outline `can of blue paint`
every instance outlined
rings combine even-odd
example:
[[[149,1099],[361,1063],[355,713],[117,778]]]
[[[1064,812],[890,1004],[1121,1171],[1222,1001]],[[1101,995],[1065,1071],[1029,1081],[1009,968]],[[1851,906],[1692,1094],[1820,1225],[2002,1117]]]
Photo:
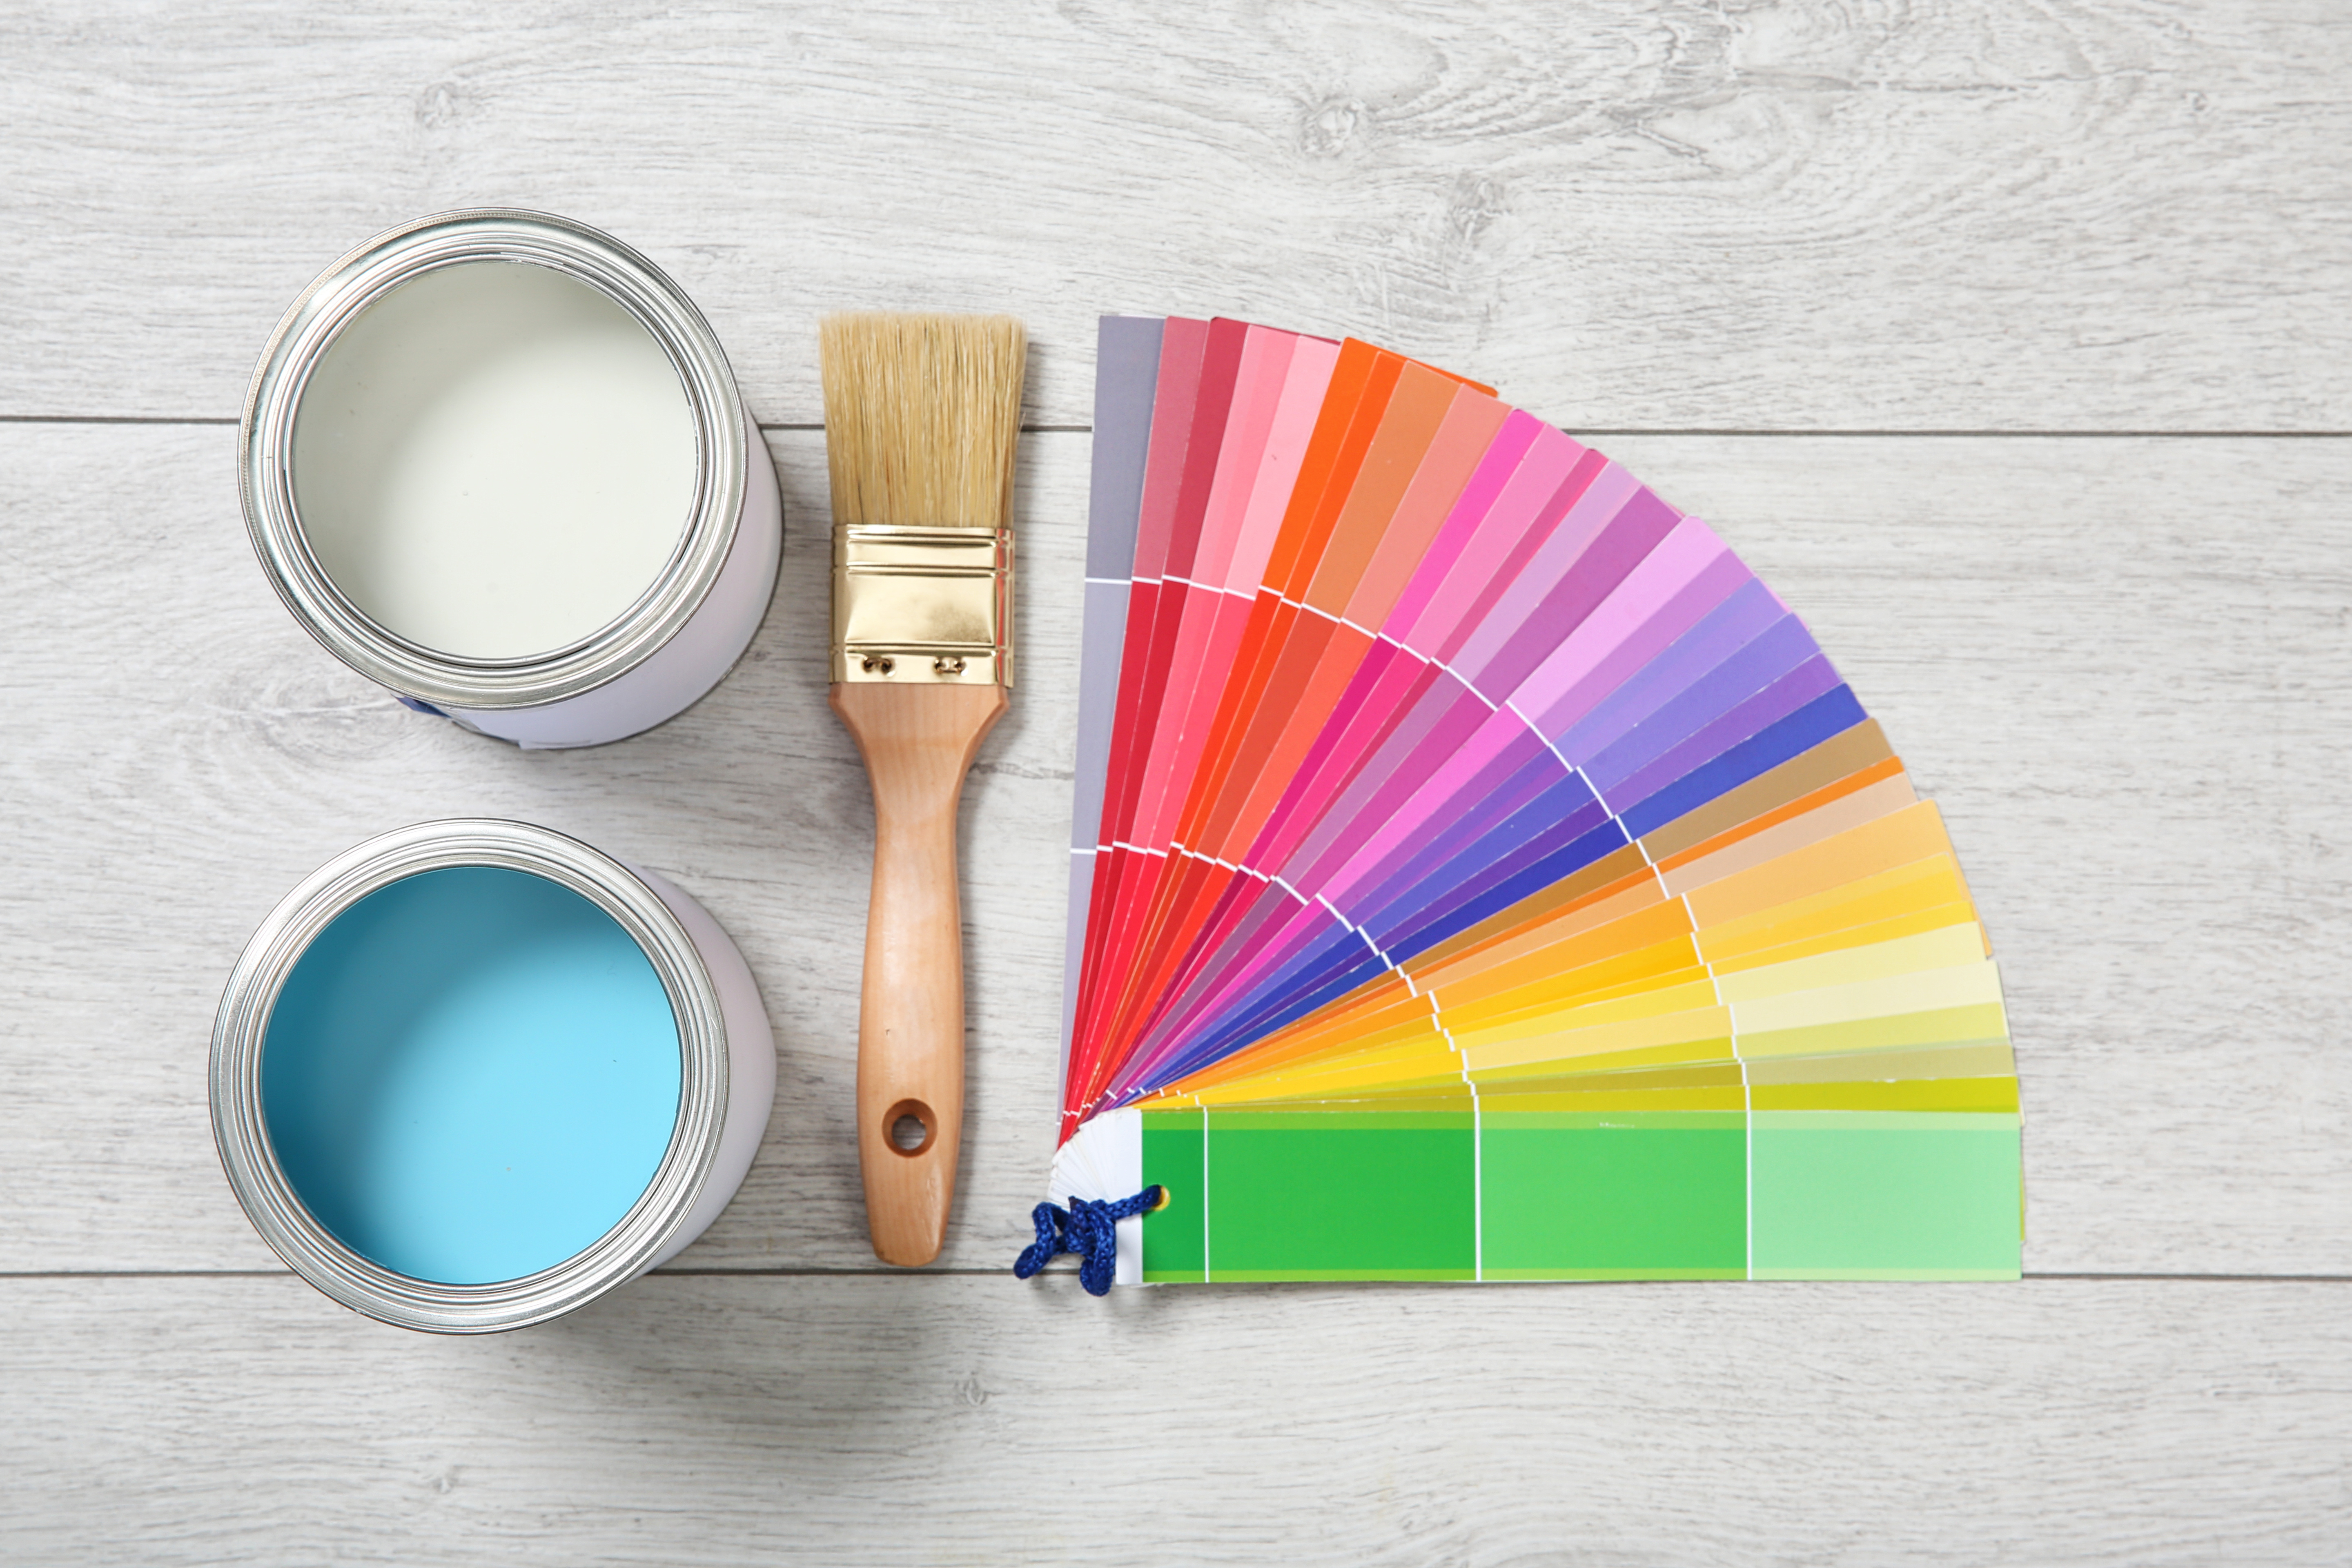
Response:
[[[548,214],[487,208],[435,215],[376,237],[329,267],[289,308],[262,353],[240,422],[240,491],[250,539],[269,582],[299,625],[330,652],[411,706],[530,749],[594,745],[639,731],[679,713],[719,681],[751,642],[770,600],[781,552],[781,501],[772,464],[711,327],[674,282],[643,256],[597,229]]]
[[[550,829],[505,820],[467,819],[423,824],[380,836],[334,858],[281,900],[251,938],[227,984],[213,1034],[210,1089],[215,1136],[228,1182],[257,1232],[288,1265],[332,1300],[392,1325],[436,1332],[514,1329],[562,1315],[675,1256],[708,1227],[742,1183],[768,1122],[774,1077],[773,1039],[749,966],[713,919],[675,885]]]

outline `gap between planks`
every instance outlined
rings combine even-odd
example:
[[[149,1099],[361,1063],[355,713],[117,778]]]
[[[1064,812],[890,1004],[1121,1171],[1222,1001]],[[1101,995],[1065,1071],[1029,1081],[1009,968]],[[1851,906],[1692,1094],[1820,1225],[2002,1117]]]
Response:
[[[652,1270],[647,1277],[718,1279],[828,1278],[995,1278],[1010,1271],[1002,1268],[951,1267],[908,1269],[880,1266],[866,1268],[804,1267],[667,1268]],[[2119,1282],[2269,1284],[2352,1284],[2352,1275],[2116,1271],[2026,1271],[2019,1277],[2021,1282]],[[0,1270],[0,1280],[184,1279],[298,1279],[289,1269],[68,1269],[64,1270]],[[1550,1280],[1489,1283],[1550,1288],[1658,1284],[1655,1280]],[[1325,1284],[1320,1281],[1252,1281],[1246,1288],[1263,1289],[1269,1285]],[[1048,1264],[1048,1274],[1076,1274],[1075,1264]]]
[[[1816,438],[2180,440],[2340,440],[2352,438],[2352,429],[2111,429],[1841,427],[1710,427],[1626,426],[1562,429],[1570,436],[1618,437]],[[242,422],[235,416],[0,414],[0,425],[193,426],[236,426]],[[1021,426],[1023,434],[1092,434],[1091,425],[1040,424]],[[759,423],[761,433],[819,433],[824,428],[822,423]]]

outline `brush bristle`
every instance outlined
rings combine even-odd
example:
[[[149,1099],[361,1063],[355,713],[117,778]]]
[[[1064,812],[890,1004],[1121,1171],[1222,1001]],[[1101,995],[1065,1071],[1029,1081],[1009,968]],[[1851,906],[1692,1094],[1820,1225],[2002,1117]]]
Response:
[[[833,514],[835,524],[1001,527],[1009,523],[1026,345],[1023,324],[1012,316],[860,313],[828,316],[821,325],[821,363]]]

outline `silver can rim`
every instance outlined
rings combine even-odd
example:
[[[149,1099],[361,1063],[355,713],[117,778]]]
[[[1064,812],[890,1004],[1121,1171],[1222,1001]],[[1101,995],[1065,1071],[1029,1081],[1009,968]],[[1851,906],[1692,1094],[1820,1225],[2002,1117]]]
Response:
[[[396,829],[356,846],[322,866],[278,903],[252,936],[226,984],[210,1048],[210,1102],[216,1143],[226,1178],[257,1232],[285,1263],[325,1295],[368,1316],[407,1329],[459,1333],[506,1331],[559,1317],[644,1271],[688,1218],[706,1186],[723,1133],[729,1089],[729,1047],[719,992],[688,931],[655,889],[625,865],[575,839],[536,825],[497,819],[447,819]],[[259,1082],[263,1049],[274,1005],[296,962],[334,919],[369,893],[420,872],[467,865],[500,867],[544,877],[587,898],[616,921],[648,956],[668,996],[678,1027],[681,1056],[680,1106],[668,1147],[644,1193],[618,1224],[583,1252],[524,1279],[481,1285],[455,1285],[419,1280],[384,1268],[342,1244],[313,1216],[289,1184],[267,1135]]]
[[[336,261],[310,284],[279,321],[257,364],[241,418],[238,457],[242,505],[251,542],[275,590],[303,628],[348,666],[396,692],[440,706],[488,710],[541,706],[592,690],[625,675],[666,645],[700,607],[731,550],[747,491],[749,426],[732,371],[706,320],[673,281],[643,256],[603,232],[559,216],[520,209],[482,208],[431,215],[378,235]],[[301,395],[322,355],[365,308],[404,282],[444,267],[486,260],[531,263],[560,271],[613,298],[651,333],[677,370],[690,407],[697,440],[696,488],[686,528],[660,575],[622,616],[567,647],[514,659],[466,659],[406,640],[376,623],[341,593],[308,547],[294,497],[291,446]]]

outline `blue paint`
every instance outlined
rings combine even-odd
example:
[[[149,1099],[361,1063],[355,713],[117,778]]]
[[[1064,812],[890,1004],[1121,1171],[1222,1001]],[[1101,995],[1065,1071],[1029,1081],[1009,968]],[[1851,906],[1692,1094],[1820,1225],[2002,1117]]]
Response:
[[[647,1186],[669,1142],[680,1103],[680,1054],[676,1016],[651,963],[618,923],[589,900],[547,879],[502,868],[460,867],[419,873],[372,893],[338,916],[298,960],[271,1014],[260,1064],[264,1118],[272,1147],[296,1194],[323,1226],[353,1250],[392,1271],[439,1284],[480,1284],[521,1278],[575,1256],[618,1223]]]

